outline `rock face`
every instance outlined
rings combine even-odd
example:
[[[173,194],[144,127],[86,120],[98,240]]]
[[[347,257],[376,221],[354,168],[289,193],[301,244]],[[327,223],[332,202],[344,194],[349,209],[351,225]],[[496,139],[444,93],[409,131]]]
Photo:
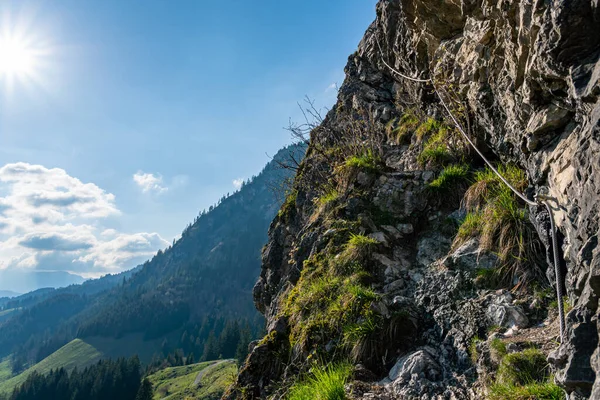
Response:
[[[263,252],[263,270],[254,290],[255,305],[267,318],[272,340],[255,346],[229,398],[263,398],[276,392],[272,383],[293,375],[306,352],[293,348],[290,358],[267,356],[277,348],[290,348],[281,309],[286,292],[298,282],[307,259],[323,249],[331,231],[315,215],[313,199],[323,195],[316,189],[326,182],[323,171],[330,171],[319,149],[333,148],[333,138],[348,131],[347,119],[367,112],[382,130],[411,108],[438,119],[446,115],[433,86],[453,107],[479,148],[498,163],[514,163],[525,171],[529,182],[528,196],[545,189],[555,200],[552,205],[560,239],[561,267],[565,275],[564,286],[573,308],[568,314],[566,340],[550,357],[557,381],[573,398],[600,398],[600,362],[598,304],[600,293],[600,70],[600,4],[595,0],[558,1],[510,0],[381,0],[377,5],[377,18],[367,31],[356,53],[350,56],[336,106],[318,129],[313,130],[310,149],[296,180],[297,195],[287,211],[274,220],[270,229],[270,240]],[[524,310],[507,291],[480,290],[474,282],[473,270],[494,268],[498,261],[492,253],[480,253],[477,243],[469,242],[451,250],[454,231],[445,227],[460,212],[459,197],[433,198],[426,192],[436,169],[419,165],[414,137],[410,146],[377,136],[385,169],[377,173],[364,172],[348,179],[348,193],[359,188],[361,196],[347,195],[343,217],[358,222],[360,230],[378,243],[370,259],[379,271],[372,287],[381,294],[380,315],[395,309],[413,310],[420,337],[407,348],[389,348],[392,356],[384,361],[386,396],[410,399],[480,398],[472,384],[478,373],[469,360],[468,347],[471,339],[493,325],[522,328],[530,323]],[[529,216],[547,252],[547,261],[552,262],[547,215],[543,207],[530,207]],[[407,76],[432,79],[435,85],[408,80],[392,72],[391,67]],[[546,272],[553,281],[553,267]]]

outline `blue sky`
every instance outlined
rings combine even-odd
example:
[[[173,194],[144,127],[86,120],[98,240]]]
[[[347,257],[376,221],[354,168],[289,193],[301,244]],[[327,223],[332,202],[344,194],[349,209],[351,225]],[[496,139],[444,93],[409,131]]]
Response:
[[[19,45],[34,54],[28,74],[0,74],[0,252],[0,268],[61,269],[92,276],[131,267],[174,238],[200,211],[235,189],[234,180],[248,178],[258,173],[271,155],[291,140],[283,128],[290,117],[299,118],[296,104],[307,94],[323,106],[332,106],[336,96],[330,85],[343,82],[343,67],[375,15],[375,0],[284,1],[278,0],[248,1],[85,0],[17,1],[0,1],[0,40],[19,36]]]

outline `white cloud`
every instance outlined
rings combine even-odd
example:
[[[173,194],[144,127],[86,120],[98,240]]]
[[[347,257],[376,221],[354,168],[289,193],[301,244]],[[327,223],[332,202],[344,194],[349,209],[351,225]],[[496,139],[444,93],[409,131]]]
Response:
[[[168,190],[168,188],[162,186],[163,181],[161,175],[155,175],[151,173],[146,173],[139,171],[133,175],[133,179],[136,184],[141,188],[144,193],[149,192],[153,192],[160,193],[164,192]]]
[[[244,179],[240,178],[236,179],[235,178],[232,182],[236,190],[239,190],[242,186],[244,182]]]
[[[33,165],[25,163],[6,164],[0,171],[0,193],[6,193],[5,197],[0,197],[0,230],[9,233],[16,233],[28,230],[31,224],[60,224],[77,218],[92,219],[100,218],[120,214],[115,205],[115,195],[106,192],[92,183],[82,183],[79,179],[69,176],[64,170],[56,168],[49,169],[39,165]]]
[[[93,249],[75,261],[86,263],[92,263],[95,267],[106,268],[117,270],[121,270],[123,266],[129,265],[134,266],[139,264],[152,257],[158,249],[166,247],[169,243],[156,233],[138,233],[136,234],[119,234],[110,240],[98,243]]]
[[[115,196],[92,183],[84,183],[58,168],[49,169],[39,165],[18,163],[6,165],[0,169],[0,268],[25,268],[41,270],[63,270],[89,276],[96,276],[109,272],[116,272],[136,266],[152,256],[158,249],[166,247],[168,243],[156,233],[123,233],[106,226],[107,218],[118,218],[121,214],[115,203]],[[149,184],[149,190],[158,190],[152,185],[157,185],[159,191],[163,189],[159,180]]]

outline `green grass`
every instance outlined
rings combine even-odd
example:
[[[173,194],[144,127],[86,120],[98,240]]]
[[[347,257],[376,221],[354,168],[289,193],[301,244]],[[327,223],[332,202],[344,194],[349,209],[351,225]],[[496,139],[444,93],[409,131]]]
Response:
[[[502,357],[496,376],[496,381],[489,388],[488,400],[561,400],[565,398],[563,390],[554,383],[544,354],[539,350],[532,348],[519,352],[507,354],[505,344],[499,339],[494,339],[490,345],[495,357]]]
[[[351,235],[349,240],[330,253],[322,252],[314,255],[305,261],[300,278],[295,286],[286,295],[283,305],[283,312],[290,320],[290,342],[294,345],[307,346],[320,337],[337,338],[341,341],[351,327],[360,329],[366,318],[371,318],[370,304],[379,297],[365,282],[370,276],[361,265],[361,261],[378,242],[374,239],[361,235]]]
[[[420,142],[426,140],[422,150],[417,159],[418,163],[423,166],[443,166],[452,162],[463,161],[468,152],[462,140],[456,134],[454,129],[439,121],[430,118],[419,126],[416,131],[416,135]]]
[[[488,398],[490,400],[565,400],[565,395],[562,389],[552,382],[546,382],[544,383],[534,383],[524,386],[520,386],[505,384],[495,384],[490,387]]]
[[[389,139],[392,140],[398,144],[401,144],[407,141],[410,136],[419,125],[420,120],[413,110],[408,110],[397,120],[392,120],[387,126],[387,134]]]
[[[333,188],[329,190],[317,199],[317,203],[322,206],[325,206],[337,200],[340,196],[340,194],[338,190]]]
[[[345,363],[340,363],[323,367],[313,367],[311,375],[293,386],[290,390],[287,397],[288,400],[343,400],[347,399],[344,388],[352,373],[352,365]]]
[[[480,234],[483,223],[481,214],[476,212],[469,212],[465,217],[460,226],[458,232],[456,241],[461,243],[466,242],[470,238],[476,236]]]
[[[347,158],[343,165],[345,169],[356,169],[365,171],[370,172],[379,172],[382,168],[382,161],[379,156],[376,155],[373,150],[369,149],[360,154],[353,155]]]
[[[463,199],[463,203],[468,212],[466,217],[459,229],[453,244],[454,249],[473,237],[479,237],[480,249],[498,254],[501,265],[494,271],[497,278],[489,281],[496,281],[500,285],[511,285],[517,280],[516,288],[523,287],[541,277],[542,273],[539,265],[543,264],[541,246],[533,227],[528,220],[526,210],[520,203],[516,195],[500,179],[490,168],[476,172],[474,183],[468,188]],[[498,171],[506,179],[519,191],[523,191],[527,185],[527,180],[523,171],[514,166],[499,166]]]
[[[291,214],[295,209],[298,191],[297,190],[293,190],[288,193],[284,202],[278,212],[278,217],[283,219],[288,220],[288,216],[291,216]]]
[[[220,398],[227,387],[232,383],[237,371],[237,368],[234,360],[227,360],[217,365],[214,361],[184,366],[167,368],[157,372],[147,377],[153,386],[154,392],[153,399],[157,400],[161,399],[178,400],[188,399],[215,400]],[[195,380],[202,370],[203,375],[198,386],[194,385]]]
[[[466,164],[453,164],[443,169],[436,179],[429,184],[429,188],[438,193],[446,193],[457,187],[457,185],[463,184],[467,181],[469,173],[469,166]]]
[[[492,359],[499,361],[503,359],[507,354],[507,348],[505,343],[500,339],[496,337],[496,338],[492,339],[491,344],[490,342],[490,347]]]
[[[441,122],[436,120],[432,118],[428,118],[428,119],[417,127],[415,132],[419,140],[421,140],[427,135],[436,133],[444,127]]]
[[[375,246],[378,244],[378,241],[370,237],[359,234],[351,234],[350,238],[347,244],[347,249],[351,251],[359,251],[359,252],[371,250]]]
[[[422,165],[426,165],[430,163],[437,165],[443,165],[451,160],[451,155],[446,145],[437,143],[435,144],[430,144],[428,143],[424,149],[418,157],[418,162]]]
[[[80,339],[75,339],[38,363],[20,374],[12,378],[5,381],[0,384],[0,394],[6,394],[11,392],[17,386],[23,383],[34,370],[41,374],[48,374],[52,369],[63,368],[69,371],[75,368],[81,369],[98,362],[104,355],[94,347]]]
[[[471,340],[469,347],[469,352],[470,358],[472,363],[475,364],[477,363],[479,357],[479,353],[477,349],[477,345],[481,342],[481,340],[478,336],[474,336]]]
[[[444,165],[451,161],[454,157],[451,151],[450,143],[451,139],[451,131],[444,125],[434,120],[430,119],[417,129],[417,137],[421,140],[427,135],[429,137],[417,159],[418,163],[424,166],[430,164],[440,166]]]
[[[2,359],[0,363],[0,383],[4,382],[12,377],[12,370],[11,366],[10,357],[5,357],[7,358]]]
[[[200,383],[193,398],[201,400],[219,400],[225,391],[235,380],[238,371],[236,363],[232,360],[215,366],[207,370],[202,378]]]
[[[497,383],[512,385],[526,385],[535,382],[540,383],[545,382],[548,378],[550,373],[548,364],[546,360],[546,356],[540,351],[532,348],[519,352],[507,354],[502,360],[497,373]]]

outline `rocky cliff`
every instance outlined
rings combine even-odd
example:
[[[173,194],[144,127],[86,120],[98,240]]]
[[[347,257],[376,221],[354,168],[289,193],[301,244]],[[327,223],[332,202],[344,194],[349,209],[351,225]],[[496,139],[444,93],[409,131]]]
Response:
[[[381,0],[377,5],[377,17],[349,61],[336,106],[311,133],[309,151],[298,172],[294,188],[270,229],[270,241],[263,251],[263,270],[254,290],[255,305],[267,318],[268,335],[254,346],[227,398],[279,398],[290,392],[319,365],[350,361],[354,367],[344,390],[350,398],[387,399],[559,398],[564,390],[571,399],[600,398],[600,364],[598,312],[600,289],[600,81],[600,4],[595,0],[552,1],[410,0]],[[559,344],[555,282],[548,213],[543,206],[528,206],[508,189],[463,139],[439,100],[443,98],[459,124],[516,189],[532,199],[535,193],[548,193],[556,224],[567,314],[565,340]],[[525,370],[520,361],[538,372],[525,378],[510,373]]]

